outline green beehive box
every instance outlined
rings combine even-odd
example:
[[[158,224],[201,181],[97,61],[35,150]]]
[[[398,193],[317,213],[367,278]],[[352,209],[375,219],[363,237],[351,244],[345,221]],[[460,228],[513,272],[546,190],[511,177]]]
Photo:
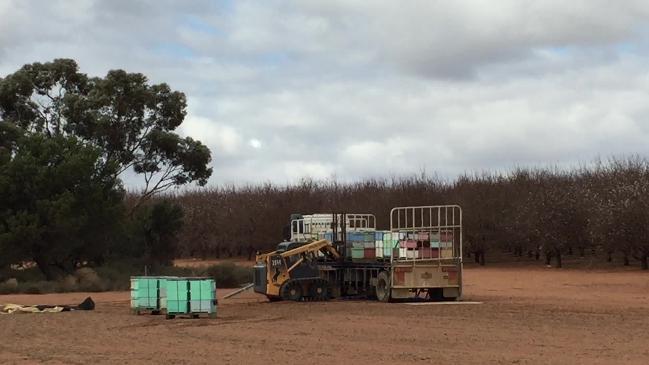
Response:
[[[216,316],[216,291],[214,279],[209,278],[175,278],[166,280],[166,290],[167,298],[166,302],[167,308],[167,316],[173,316],[183,314],[195,315],[202,314],[208,314],[212,317]]]
[[[364,253],[365,249],[362,247],[359,248],[355,247],[351,249],[351,255],[352,259],[363,259],[364,257]]]
[[[159,311],[165,308],[166,300],[166,286],[165,284],[168,277],[150,276],[138,276],[134,277],[131,277],[131,310],[138,314],[141,311]]]
[[[388,257],[388,258],[392,255],[394,255],[394,248],[398,246],[398,241],[396,240],[391,239],[389,240],[384,240],[383,245],[384,243],[383,249],[383,253],[384,257]]]

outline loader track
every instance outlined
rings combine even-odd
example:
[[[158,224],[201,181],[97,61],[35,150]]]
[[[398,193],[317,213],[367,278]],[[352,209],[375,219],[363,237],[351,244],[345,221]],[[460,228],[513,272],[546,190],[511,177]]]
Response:
[[[291,279],[284,283],[280,291],[280,295],[283,300],[298,301],[310,302],[325,301],[329,300],[331,290],[327,280],[321,279],[306,278],[304,279]]]

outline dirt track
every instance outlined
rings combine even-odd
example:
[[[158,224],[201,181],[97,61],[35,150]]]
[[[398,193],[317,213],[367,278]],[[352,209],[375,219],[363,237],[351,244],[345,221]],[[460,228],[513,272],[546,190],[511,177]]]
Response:
[[[269,303],[250,292],[236,299],[221,300],[217,320],[166,319],[160,316],[133,316],[128,311],[128,292],[91,294],[99,304],[95,312],[16,315],[0,315],[0,364],[46,363],[51,364],[129,363],[191,364],[195,363],[270,364],[290,363],[363,364],[427,363],[502,364],[649,364],[649,272],[592,272],[546,269],[471,268],[466,270],[465,300],[484,301],[482,305],[429,305],[417,306],[358,301],[336,301],[325,303]],[[72,303],[81,301],[86,295],[76,293],[61,295],[39,295],[0,296],[0,303]],[[220,290],[219,298],[229,291]]]

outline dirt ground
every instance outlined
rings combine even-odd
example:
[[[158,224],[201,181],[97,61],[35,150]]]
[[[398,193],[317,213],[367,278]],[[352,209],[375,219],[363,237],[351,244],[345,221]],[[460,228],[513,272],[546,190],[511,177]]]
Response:
[[[400,363],[521,364],[649,364],[649,273],[637,271],[620,271],[616,272],[487,267],[466,269],[465,300],[482,301],[479,305],[414,305],[342,300],[323,303],[267,303],[264,298],[251,293],[230,299],[221,299],[229,290],[219,290],[218,319],[183,319],[165,320],[164,316],[136,315],[129,314],[128,292],[90,294],[98,302],[96,311],[47,314],[0,315],[0,364],[92,364],[101,363],[140,364],[279,364],[284,363],[317,364],[396,364]],[[0,296],[0,303],[44,304],[75,303],[85,299],[86,293]]]

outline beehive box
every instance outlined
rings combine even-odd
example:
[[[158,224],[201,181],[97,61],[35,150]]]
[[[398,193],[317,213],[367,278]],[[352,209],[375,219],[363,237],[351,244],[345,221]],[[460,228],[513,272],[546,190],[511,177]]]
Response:
[[[406,252],[406,258],[419,258],[419,250],[415,249],[407,249]]]
[[[417,247],[417,241],[408,239],[410,240],[403,240],[399,241],[399,247],[402,248],[408,248],[413,249]]]
[[[405,248],[399,248],[398,251],[398,257],[401,258],[406,258],[407,253],[406,255],[407,249]]]
[[[144,311],[158,312],[166,307],[166,286],[165,284],[168,277],[164,276],[136,276],[131,278],[131,309],[134,313],[138,314]]]
[[[362,232],[347,232],[347,234],[346,236],[347,242],[363,242],[365,237],[364,236]]]
[[[383,241],[376,241],[375,246],[375,256],[378,258],[382,258],[384,255],[384,246]]]
[[[374,249],[376,245],[375,241],[365,241],[367,242],[363,242],[363,247],[367,249]]]
[[[419,249],[419,258],[424,259],[432,259],[439,258],[439,250],[436,248],[426,247],[424,247]]]
[[[452,242],[441,242],[440,245],[440,257],[443,258],[452,258],[453,256],[453,249]]]
[[[178,315],[190,315],[196,317],[200,314],[207,314],[211,317],[216,317],[216,289],[214,280],[210,278],[200,278],[175,278],[166,280],[167,308],[167,317],[169,318]]]
[[[351,250],[351,258],[354,259],[363,259],[364,257],[364,250],[366,250],[362,247],[358,248],[357,247],[353,247]]]

